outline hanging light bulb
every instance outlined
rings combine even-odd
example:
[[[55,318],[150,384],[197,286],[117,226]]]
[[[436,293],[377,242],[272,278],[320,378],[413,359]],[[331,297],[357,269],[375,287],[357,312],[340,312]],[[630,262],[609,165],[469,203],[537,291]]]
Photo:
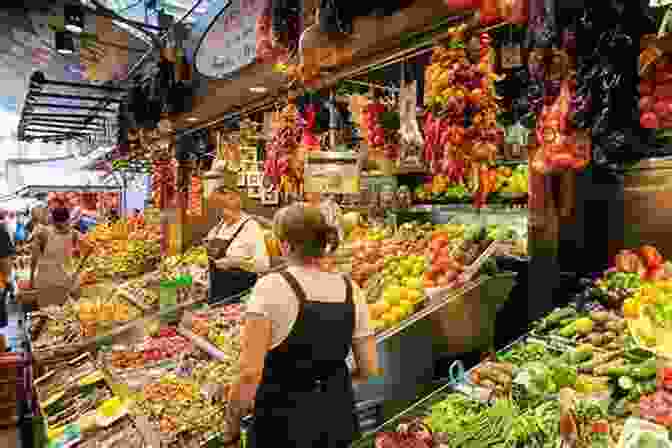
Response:
[[[61,54],[66,55],[74,53],[75,48],[74,44],[74,40],[71,34],[63,31],[55,32],[55,44],[57,51]]]
[[[79,34],[83,31],[84,23],[84,16],[83,11],[81,5],[77,4],[69,4],[64,6],[65,28],[69,31],[73,33]]]

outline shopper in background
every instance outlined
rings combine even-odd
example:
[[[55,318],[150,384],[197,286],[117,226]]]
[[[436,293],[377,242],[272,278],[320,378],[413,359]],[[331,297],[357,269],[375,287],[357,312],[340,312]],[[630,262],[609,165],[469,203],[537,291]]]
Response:
[[[337,230],[339,241],[343,239],[343,232],[341,223],[342,217],[342,210],[338,203],[326,195],[319,193],[304,193],[305,200],[306,205],[319,209],[325,217],[327,224],[333,227]]]
[[[0,287],[2,291],[0,298],[0,328],[5,328],[8,324],[8,319],[7,304],[8,298],[12,291],[13,258],[16,254],[15,245],[4,221],[6,217],[6,211],[0,209]]]
[[[27,237],[27,241],[30,243],[33,239],[34,236],[40,228],[40,227],[48,225],[48,209],[43,206],[34,207],[31,211],[31,218],[26,228],[28,233]]]
[[[84,253],[91,249],[80,238],[79,233],[70,226],[69,213],[66,208],[60,207],[52,210],[53,225],[40,227],[32,242],[32,255],[30,275],[30,287],[37,290],[37,306],[42,307],[48,305],[62,305],[69,295],[78,296],[79,290],[79,280],[77,274],[73,275],[74,262],[73,257],[76,251]]]
[[[210,261],[210,273],[209,298],[211,302],[237,295],[251,288],[257,280],[257,273],[269,269],[270,261],[266,248],[264,232],[258,222],[243,212],[246,196],[237,185],[237,174],[222,168],[216,169],[206,173],[206,178],[210,179],[208,186],[208,206],[221,211],[221,218],[218,224],[210,230],[205,240]]]
[[[348,448],[358,433],[358,424],[354,411],[353,379],[360,381],[378,373],[376,344],[369,323],[368,309],[361,291],[344,275],[320,271],[320,260],[325,254],[328,241],[336,232],[316,208],[295,204],[278,212],[274,221],[274,232],[281,242],[283,253],[291,261],[287,270],[262,277],[255,286],[248,304],[242,334],[241,368],[239,380],[232,386],[229,397],[234,418],[248,408],[254,408],[254,422],[248,436],[249,448],[282,447],[308,448],[317,447]],[[357,370],[351,375],[345,360],[352,348]]]

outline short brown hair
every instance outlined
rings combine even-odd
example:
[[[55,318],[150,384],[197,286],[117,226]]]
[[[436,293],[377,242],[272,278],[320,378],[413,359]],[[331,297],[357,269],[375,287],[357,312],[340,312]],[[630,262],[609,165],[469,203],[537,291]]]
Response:
[[[318,208],[307,207],[302,204],[296,203],[280,210],[275,214],[273,224],[273,232],[279,240],[288,242],[292,248],[305,257],[319,257],[325,255],[328,244],[333,251],[338,245],[338,231],[333,227],[328,225],[324,216]]]

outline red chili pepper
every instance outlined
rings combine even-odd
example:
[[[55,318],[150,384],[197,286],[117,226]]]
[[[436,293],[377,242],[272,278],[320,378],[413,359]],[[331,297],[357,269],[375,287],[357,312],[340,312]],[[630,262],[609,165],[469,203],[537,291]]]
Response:
[[[663,258],[655,247],[649,245],[645,245],[640,248],[639,252],[648,269],[659,268],[663,263]]]

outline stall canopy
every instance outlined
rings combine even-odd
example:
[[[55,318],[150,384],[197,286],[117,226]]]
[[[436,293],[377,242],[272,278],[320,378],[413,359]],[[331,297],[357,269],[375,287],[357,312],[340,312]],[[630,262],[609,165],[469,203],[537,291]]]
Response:
[[[96,171],[91,171],[77,170],[68,172],[56,170],[54,168],[41,166],[21,166],[18,173],[22,181],[22,185],[17,189],[16,194],[19,196],[31,196],[36,194],[54,192],[85,191],[93,192],[104,191],[119,191],[122,187],[115,181],[105,180],[107,173]]]

